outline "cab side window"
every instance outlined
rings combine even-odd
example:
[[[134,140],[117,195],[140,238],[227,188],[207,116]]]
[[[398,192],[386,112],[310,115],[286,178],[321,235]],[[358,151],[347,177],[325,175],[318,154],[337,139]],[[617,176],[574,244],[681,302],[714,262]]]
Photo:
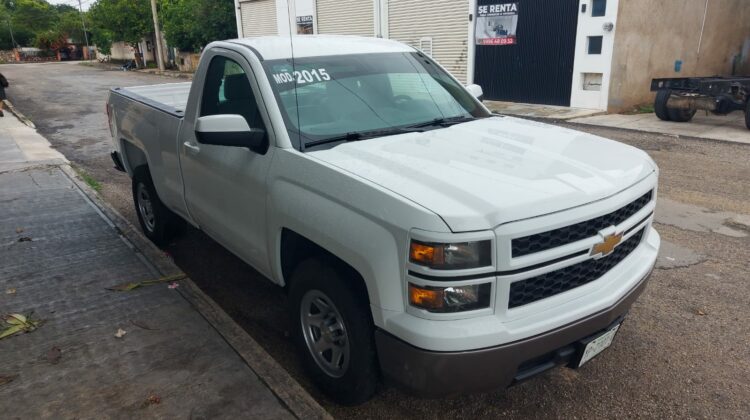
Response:
[[[247,74],[237,62],[222,56],[217,56],[212,59],[207,72],[201,103],[200,116],[205,116],[225,114],[235,114],[243,116],[251,128],[258,128],[265,129]]]

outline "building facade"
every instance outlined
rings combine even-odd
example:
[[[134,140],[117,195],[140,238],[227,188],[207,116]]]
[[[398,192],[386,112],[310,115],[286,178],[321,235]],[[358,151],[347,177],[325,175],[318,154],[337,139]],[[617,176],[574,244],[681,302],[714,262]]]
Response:
[[[236,0],[238,33],[243,37],[294,33],[339,34],[382,37],[397,40],[418,48],[431,56],[462,82],[482,85],[486,99],[618,111],[651,101],[650,80],[657,77],[701,76],[719,74],[729,75],[748,71],[748,54],[750,50],[750,0],[689,0],[656,2],[644,0],[280,0]]]

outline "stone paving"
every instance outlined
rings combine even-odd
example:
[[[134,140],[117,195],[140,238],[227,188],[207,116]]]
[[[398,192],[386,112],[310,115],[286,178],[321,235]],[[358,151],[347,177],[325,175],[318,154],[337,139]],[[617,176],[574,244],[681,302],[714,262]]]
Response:
[[[16,143],[37,134],[10,116],[0,119],[0,316],[17,313],[42,321],[36,330],[0,339],[0,418],[293,418],[286,405],[277,397],[181,292],[179,283],[163,282],[129,291],[114,291],[106,289],[115,285],[159,278],[159,272],[128,242],[59,165],[64,159],[38,139]],[[0,332],[8,325],[0,319]]]

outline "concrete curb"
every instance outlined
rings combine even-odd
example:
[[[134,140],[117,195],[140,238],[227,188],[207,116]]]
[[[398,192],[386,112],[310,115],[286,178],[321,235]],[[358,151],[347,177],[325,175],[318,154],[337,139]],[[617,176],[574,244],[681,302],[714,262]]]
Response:
[[[334,419],[331,415],[258,344],[251,336],[235,323],[227,313],[198,287],[190,278],[180,279],[181,287],[177,290],[213,327],[287,408],[299,419]],[[179,274],[181,271],[168,256],[141,234],[139,230],[100,197],[92,188],[87,185],[69,165],[60,165],[61,170],[67,175],[90,202],[97,208],[123,239],[160,276]]]
[[[8,110],[18,118],[24,124],[31,128],[36,129],[35,124],[18,110],[10,101],[6,99],[7,100],[3,100],[3,101]]]

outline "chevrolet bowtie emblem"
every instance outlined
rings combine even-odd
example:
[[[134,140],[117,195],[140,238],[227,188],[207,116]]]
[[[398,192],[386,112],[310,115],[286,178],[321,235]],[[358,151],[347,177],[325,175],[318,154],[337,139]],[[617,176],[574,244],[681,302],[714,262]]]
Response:
[[[619,233],[620,234],[612,234],[604,237],[604,241],[600,243],[595,244],[592,248],[590,255],[594,256],[600,254],[601,256],[605,256],[609,255],[622,240],[623,234]]]

